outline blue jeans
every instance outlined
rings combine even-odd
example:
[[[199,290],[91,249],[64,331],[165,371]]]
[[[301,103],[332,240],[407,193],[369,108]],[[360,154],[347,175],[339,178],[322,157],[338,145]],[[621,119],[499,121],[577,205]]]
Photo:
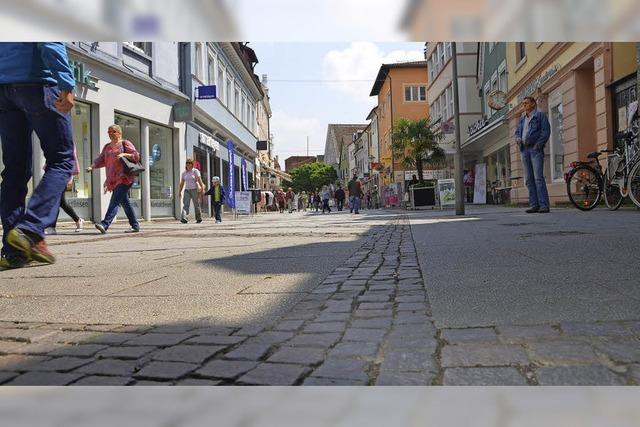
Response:
[[[521,153],[523,162],[525,182],[528,189],[529,197],[529,203],[530,207],[549,208],[549,198],[544,176],[544,149],[540,150],[535,150],[531,147],[525,147]]]
[[[221,216],[222,202],[213,202],[214,212],[215,217],[216,221],[221,221]]]
[[[4,168],[0,188],[0,213],[3,230],[3,254],[16,253],[6,242],[6,233],[16,227],[33,235],[44,238],[44,229],[56,220],[62,194],[70,178],[74,165],[72,132],[70,114],[62,114],[56,110],[54,104],[59,94],[58,86],[50,86],[38,83],[28,84],[0,84],[0,135]],[[48,167],[26,206],[27,184],[32,177],[32,130],[36,132]]]
[[[357,196],[351,196],[350,199],[351,206],[352,210],[356,213],[359,213],[360,205],[360,198]]]
[[[134,229],[139,229],[140,227],[135,214],[128,197],[128,192],[131,187],[119,183],[113,191],[111,197],[110,202],[105,217],[101,222],[102,226],[107,230],[118,212],[118,206],[121,204],[127,217],[130,225]]]

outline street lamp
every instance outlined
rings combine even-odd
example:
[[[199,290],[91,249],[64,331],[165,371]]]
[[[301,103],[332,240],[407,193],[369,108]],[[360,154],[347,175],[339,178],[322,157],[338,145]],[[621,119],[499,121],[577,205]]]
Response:
[[[456,151],[454,156],[455,170],[455,181],[456,215],[464,215],[465,213],[463,183],[463,159],[461,149],[460,120],[458,88],[457,54],[457,42],[451,42],[452,50],[452,71],[453,79],[452,83],[453,89],[455,126],[455,145]]]

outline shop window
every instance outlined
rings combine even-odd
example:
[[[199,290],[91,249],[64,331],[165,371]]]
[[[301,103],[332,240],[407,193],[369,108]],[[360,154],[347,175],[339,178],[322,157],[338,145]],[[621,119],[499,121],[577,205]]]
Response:
[[[149,151],[150,153],[148,161],[150,181],[151,216],[174,216],[173,204],[174,188],[173,190],[174,180],[172,130],[166,127],[153,124],[149,124]]]
[[[229,189],[229,162],[223,159],[222,163],[223,167],[222,168],[222,174],[221,178],[225,189]]]
[[[238,166],[234,166],[234,187],[235,191],[240,191],[240,187],[241,179],[240,169]]]
[[[80,217],[87,218],[92,218],[91,201],[92,173],[84,170],[92,164],[93,158],[91,150],[91,105],[76,101],[71,113],[72,130],[73,140],[75,144],[78,163],[79,174],[73,178],[73,185],[65,194],[67,201],[74,209]],[[64,211],[59,214],[63,217]]]
[[[117,113],[115,115],[115,124],[119,125],[122,129],[122,139],[130,141],[135,147],[138,152],[141,152],[141,123],[139,119],[121,114]],[[142,195],[141,180],[140,176],[135,176],[133,184],[129,192],[130,200],[137,217],[141,217],[142,215],[141,193]],[[124,215],[123,211],[119,210],[119,215]],[[140,160],[145,164],[144,158]]]
[[[562,99],[559,95],[554,97],[554,98],[550,104],[551,140],[550,148],[551,164],[551,170],[552,180],[560,180],[563,178],[564,160],[564,147],[563,124],[563,110]]]

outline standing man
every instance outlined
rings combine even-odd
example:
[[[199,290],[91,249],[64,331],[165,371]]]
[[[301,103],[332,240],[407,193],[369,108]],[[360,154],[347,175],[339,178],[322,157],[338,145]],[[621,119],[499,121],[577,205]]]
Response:
[[[360,202],[362,195],[361,183],[359,182],[357,174],[354,174],[352,180],[348,184],[349,195],[350,199],[351,211],[356,214],[359,214]]]
[[[216,223],[221,223],[221,211],[226,195],[224,187],[220,185],[220,178],[215,175],[212,179],[212,185],[210,189],[204,195],[212,195],[212,203],[214,208],[214,212]]]
[[[549,213],[549,198],[544,176],[544,148],[550,136],[550,124],[545,113],[537,110],[537,102],[532,96],[526,96],[523,101],[524,113],[518,123],[515,135],[522,157],[526,185],[529,193],[529,204],[530,208],[525,211],[528,213]]]
[[[342,211],[344,202],[346,197],[344,190],[342,188],[340,182],[337,189],[334,194],[336,200],[337,208],[338,211]]]
[[[72,130],[69,112],[74,104],[73,90],[75,83],[64,43],[0,43],[0,138],[2,146],[4,168],[0,190],[0,213],[3,230],[1,266],[5,268],[19,268],[33,260],[51,264],[56,261],[44,239],[44,228],[55,221],[62,194],[74,168]],[[37,134],[47,165],[47,169],[26,206],[27,184],[32,176],[32,130]]]
[[[193,201],[196,220],[197,224],[202,222],[201,213],[201,209],[199,203],[199,193],[204,192],[205,185],[202,181],[200,171],[194,167],[193,159],[187,157],[185,169],[181,176],[180,187],[180,193],[183,198],[183,208],[181,214],[181,222],[186,224],[188,221],[187,217],[190,209],[190,201]]]

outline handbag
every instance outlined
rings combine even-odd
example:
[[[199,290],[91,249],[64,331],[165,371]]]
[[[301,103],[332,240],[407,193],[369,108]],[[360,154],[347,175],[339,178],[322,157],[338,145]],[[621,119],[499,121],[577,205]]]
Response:
[[[123,156],[120,160],[123,162],[124,170],[127,174],[132,175],[138,175],[145,170],[145,168],[140,161],[134,162]],[[126,153],[125,145],[123,141],[122,145],[123,153]]]

